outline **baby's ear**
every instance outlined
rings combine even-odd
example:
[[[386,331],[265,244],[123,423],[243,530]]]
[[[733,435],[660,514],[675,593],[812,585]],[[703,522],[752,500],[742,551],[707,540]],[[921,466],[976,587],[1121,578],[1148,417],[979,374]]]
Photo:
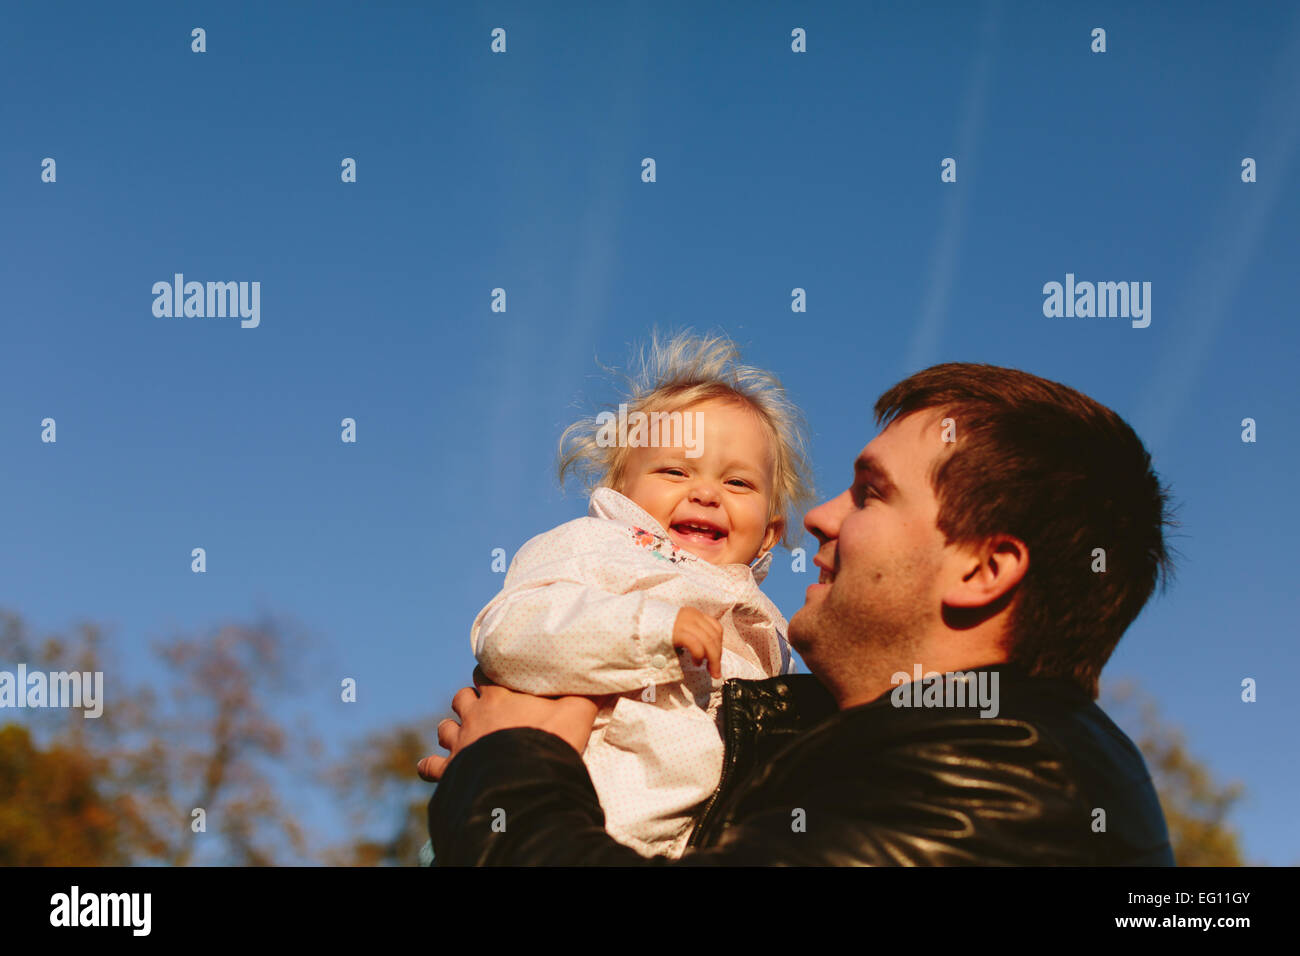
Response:
[[[769,523],[762,543],[760,547],[760,554],[770,550],[780,541],[785,527],[785,522],[784,518],[778,516],[773,518]]]

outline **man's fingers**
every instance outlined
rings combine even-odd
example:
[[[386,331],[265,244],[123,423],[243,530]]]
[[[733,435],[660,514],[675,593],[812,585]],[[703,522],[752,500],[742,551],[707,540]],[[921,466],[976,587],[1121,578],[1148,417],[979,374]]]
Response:
[[[461,718],[461,723],[463,723],[467,713],[479,699],[479,694],[475,688],[463,687],[455,694],[452,700],[452,708],[455,714]]]
[[[462,725],[465,721],[465,717],[478,701],[478,691],[471,687],[461,687],[451,699],[451,709],[460,719]],[[438,743],[442,743],[442,730],[443,724],[438,723]]]
[[[417,766],[418,775],[426,781],[435,782],[440,780],[449,758],[432,755],[422,759]]]
[[[565,708],[566,712],[571,712],[576,719],[584,719],[590,723],[594,721],[601,704],[601,699],[579,696],[566,696],[559,699],[559,703]],[[610,695],[616,697],[619,695]]]
[[[437,727],[438,745],[449,751],[454,751],[456,747],[456,742],[460,729],[460,725],[450,717],[440,722]]]
[[[580,755],[585,750],[598,709],[597,701],[586,697],[571,696],[558,699],[555,703],[557,707],[556,713],[564,716],[546,729],[559,736],[571,745]]]

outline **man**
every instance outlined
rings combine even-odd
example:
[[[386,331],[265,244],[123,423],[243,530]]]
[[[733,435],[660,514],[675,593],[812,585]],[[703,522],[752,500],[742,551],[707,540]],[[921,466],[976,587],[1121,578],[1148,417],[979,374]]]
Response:
[[[724,707],[724,777],[679,864],[857,864],[1172,865],[1164,818],[1140,753],[1095,704],[1100,669],[1171,564],[1164,540],[1168,497],[1139,438],[1115,413],[1072,389],[1016,370],[952,362],[919,372],[882,394],[874,409],[882,430],[858,456],[850,489],[808,513],[805,524],[822,544],[814,563],[822,572],[790,624],[790,639],[814,675],[728,682]],[[441,781],[429,807],[430,835],[439,864],[649,864],[605,834],[601,808],[579,755],[590,731],[596,705],[585,698],[540,699],[493,686],[461,689],[452,704],[461,721],[440,724],[439,741],[451,754],[421,761],[421,776]]]

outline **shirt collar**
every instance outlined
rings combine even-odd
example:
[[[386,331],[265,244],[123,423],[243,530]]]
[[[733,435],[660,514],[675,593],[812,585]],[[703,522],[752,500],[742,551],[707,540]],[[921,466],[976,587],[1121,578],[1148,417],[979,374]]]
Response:
[[[643,528],[665,540],[669,540],[667,532],[656,519],[629,498],[611,488],[599,487],[592,493],[589,505],[589,516],[617,520]],[[768,575],[773,558],[772,553],[769,549],[760,555],[747,567],[758,584]],[[709,564],[701,559],[701,564]]]

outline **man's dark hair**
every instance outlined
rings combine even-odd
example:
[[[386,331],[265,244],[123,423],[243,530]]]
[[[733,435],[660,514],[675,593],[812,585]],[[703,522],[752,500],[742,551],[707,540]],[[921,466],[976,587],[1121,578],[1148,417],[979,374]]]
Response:
[[[999,533],[1013,535],[1029,547],[1030,563],[1011,604],[1007,656],[1033,675],[1069,679],[1096,697],[1102,667],[1159,582],[1163,592],[1173,573],[1173,562],[1164,538],[1164,525],[1177,526],[1169,509],[1170,495],[1153,469],[1150,455],[1130,426],[1111,410],[1071,388],[1018,370],[971,363],[945,363],[920,371],[887,390],[874,405],[879,426],[917,411],[933,409],[954,420],[956,442],[950,454],[938,457],[929,477],[939,505],[937,525],[949,543],[980,545]],[[1095,548],[1105,549],[1105,572],[1093,571]]]

